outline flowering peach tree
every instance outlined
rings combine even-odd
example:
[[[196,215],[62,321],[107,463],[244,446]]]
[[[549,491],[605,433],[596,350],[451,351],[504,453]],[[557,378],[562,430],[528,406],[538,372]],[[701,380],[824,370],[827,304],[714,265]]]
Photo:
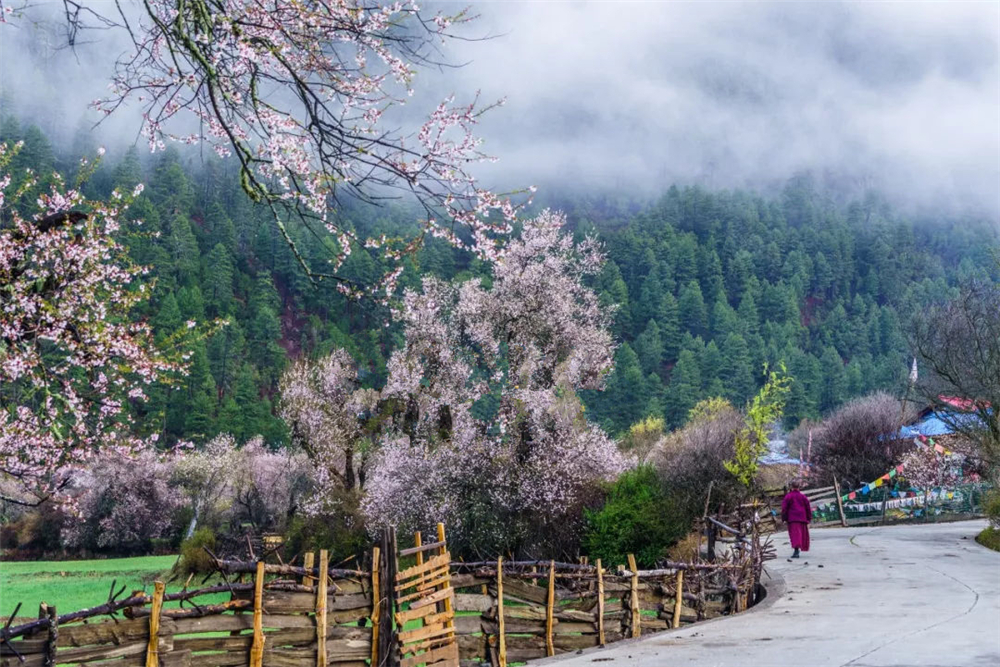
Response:
[[[401,270],[396,259],[415,250],[427,233],[486,258],[493,257],[512,228],[518,210],[511,193],[499,194],[479,186],[469,167],[490,159],[473,132],[483,113],[503,102],[480,104],[478,97],[460,104],[451,96],[440,102],[418,127],[396,130],[392,110],[408,102],[419,67],[442,64],[441,46],[459,35],[454,31],[476,18],[465,11],[428,14],[416,2],[361,0],[142,0],[137,20],[116,3],[117,17],[102,13],[109,5],[92,0],[68,1],[66,15],[71,41],[80,29],[118,26],[128,32],[135,46],[132,54],[118,61],[109,96],[93,103],[107,115],[129,103],[143,109],[143,133],[153,151],[162,149],[168,141],[209,144],[221,155],[239,160],[241,184],[250,197],[270,207],[280,231],[309,276],[341,279],[336,272],[354,248],[381,253],[388,271],[372,288],[391,292]],[[416,239],[359,238],[331,214],[331,204],[343,193],[370,201],[398,195],[402,189],[424,206],[423,231]],[[321,271],[307,265],[284,225],[293,215],[314,228],[324,227],[337,241],[329,270]],[[10,0],[0,15],[8,18],[31,10],[14,11]],[[342,289],[359,295],[358,287],[341,281]]]
[[[609,330],[610,314],[583,280],[600,269],[604,257],[593,238],[577,244],[562,229],[564,217],[547,211],[524,224],[521,236],[506,247],[494,264],[490,286],[477,278],[456,285],[425,277],[421,291],[406,291],[397,315],[404,328],[405,344],[391,356],[381,402],[391,407],[366,484],[363,507],[373,528],[382,525],[417,528],[443,520],[456,541],[468,550],[524,547],[546,541],[545,533],[574,518],[590,490],[621,472],[628,463],[604,432],[586,420],[576,390],[601,387],[612,365],[613,345]]]
[[[15,188],[7,168],[17,147],[0,146],[0,406],[0,474],[22,481],[27,495],[9,499],[38,503],[66,484],[70,469],[90,459],[100,449],[134,450],[144,443],[135,436],[128,404],[145,400],[147,388],[159,379],[182,369],[182,363],[154,347],[148,325],[132,317],[134,307],[149,298],[150,286],[138,280],[146,270],[130,263],[116,240],[130,203],[142,190],[114,193],[109,202],[88,201],[78,188],[67,188],[58,174],[52,174],[49,190],[29,199],[39,180],[35,173],[18,174]],[[92,165],[84,165],[83,177]]]
[[[280,413],[291,431],[293,442],[303,448],[315,465],[315,474],[320,485],[328,490],[332,485],[347,492],[353,492],[363,484],[369,436],[364,415],[377,407],[379,397],[377,391],[361,388],[356,364],[346,351],[339,349],[314,363],[302,360],[296,363],[283,375],[280,387],[281,397]],[[327,493],[324,499],[332,499]]]

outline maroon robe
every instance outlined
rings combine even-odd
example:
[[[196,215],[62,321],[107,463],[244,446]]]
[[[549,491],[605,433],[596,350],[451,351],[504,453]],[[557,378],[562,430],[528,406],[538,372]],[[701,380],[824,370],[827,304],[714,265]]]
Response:
[[[808,498],[797,489],[793,489],[783,499],[781,512],[782,518],[788,525],[788,531],[792,548],[804,551],[809,551],[809,534],[808,525],[811,521],[812,511]]]

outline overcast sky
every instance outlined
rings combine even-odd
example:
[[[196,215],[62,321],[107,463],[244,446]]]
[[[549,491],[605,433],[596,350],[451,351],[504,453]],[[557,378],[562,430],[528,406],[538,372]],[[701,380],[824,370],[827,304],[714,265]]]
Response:
[[[421,73],[415,85],[428,93],[414,100],[426,110],[435,98],[453,90],[461,98],[481,89],[485,99],[507,96],[508,104],[485,117],[480,131],[499,164],[483,171],[485,180],[509,185],[576,186],[652,194],[675,182],[767,188],[804,169],[850,188],[873,184],[898,200],[920,205],[936,203],[1000,213],[1000,2],[781,2],[748,4],[733,2],[505,2],[471,2],[482,17],[470,33],[498,35],[492,40],[458,45],[449,54],[453,62],[469,62],[463,69]],[[87,102],[103,93],[110,67],[108,42],[78,49],[79,64],[65,52],[53,55],[43,42],[12,48],[13,39],[0,46],[0,91],[28,103],[56,105],[69,128],[75,131]],[[114,128],[113,136],[135,138],[126,121]]]

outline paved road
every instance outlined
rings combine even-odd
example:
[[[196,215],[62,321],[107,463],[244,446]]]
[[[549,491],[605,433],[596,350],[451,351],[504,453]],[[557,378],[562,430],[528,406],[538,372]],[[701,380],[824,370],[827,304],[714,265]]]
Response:
[[[812,550],[800,561],[779,560],[768,565],[784,582],[784,591],[746,613],[566,657],[546,660],[554,667],[602,667],[606,665],[653,667],[913,667],[1000,667],[1000,554],[981,547],[973,539],[986,522],[977,521],[923,526],[821,529],[812,531]],[[780,555],[789,552],[787,536],[775,540]]]

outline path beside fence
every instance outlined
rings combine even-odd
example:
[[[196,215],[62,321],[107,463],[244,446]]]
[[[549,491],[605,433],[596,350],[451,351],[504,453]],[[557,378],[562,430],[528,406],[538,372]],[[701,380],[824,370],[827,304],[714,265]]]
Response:
[[[1000,663],[1000,555],[975,543],[974,536],[987,524],[984,520],[945,524],[836,528],[813,532],[812,550],[799,561],[787,562],[787,539],[776,539],[779,558],[767,566],[784,579],[785,593],[741,615],[551,661],[552,666],[579,667],[609,664],[640,667],[683,665],[687,667],[744,667],[751,664],[772,667],[863,667],[916,666],[983,667]]]

